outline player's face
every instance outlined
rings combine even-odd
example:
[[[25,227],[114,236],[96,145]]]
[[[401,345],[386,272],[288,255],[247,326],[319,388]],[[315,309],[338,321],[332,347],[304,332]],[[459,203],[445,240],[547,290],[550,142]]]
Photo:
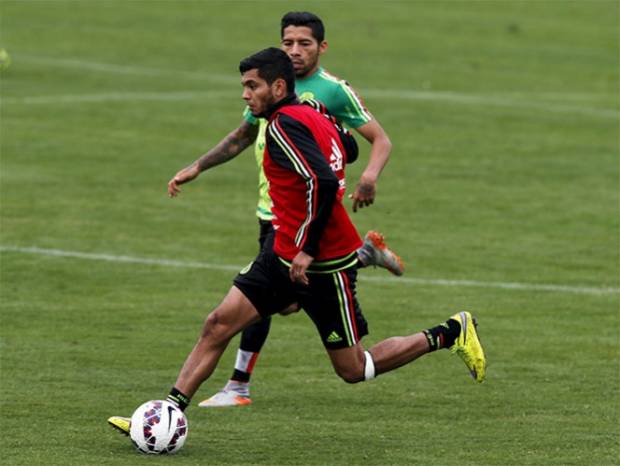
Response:
[[[270,86],[267,82],[258,75],[258,69],[251,69],[243,74],[241,78],[241,83],[243,87],[242,97],[248,106],[253,116],[259,116],[262,114],[276,102],[276,97],[274,87],[275,83]]]
[[[296,76],[299,80],[313,74],[319,68],[319,56],[327,49],[327,42],[319,43],[312,34],[311,28],[304,26],[289,26],[284,29],[281,44],[281,49],[287,53],[292,60]]]

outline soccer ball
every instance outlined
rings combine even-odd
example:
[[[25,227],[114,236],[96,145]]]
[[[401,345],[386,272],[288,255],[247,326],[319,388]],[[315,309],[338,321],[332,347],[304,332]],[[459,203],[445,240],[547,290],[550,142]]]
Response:
[[[185,415],[177,406],[167,401],[153,400],[145,403],[136,409],[131,418],[130,437],[137,450],[146,454],[172,454],[180,450],[184,444],[188,433],[188,423]]]

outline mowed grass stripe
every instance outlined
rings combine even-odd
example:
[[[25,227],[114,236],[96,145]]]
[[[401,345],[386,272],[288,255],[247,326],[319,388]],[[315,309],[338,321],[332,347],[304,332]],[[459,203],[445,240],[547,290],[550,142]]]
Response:
[[[150,101],[181,102],[198,100],[232,98],[239,96],[230,91],[180,91],[178,92],[110,92],[87,94],[42,95],[38,96],[12,97],[2,99],[2,103],[7,104],[38,105],[71,104],[114,102],[145,101]]]
[[[468,105],[495,106],[519,109],[527,109],[557,113],[576,114],[598,118],[615,120],[620,118],[620,112],[616,109],[606,109],[582,105],[569,105],[543,101],[544,95],[532,95],[528,101],[523,94],[518,96],[497,93],[486,95],[439,91],[404,89],[363,89],[359,90],[366,98],[445,102]],[[239,82],[235,76],[191,71],[154,68],[85,61],[77,59],[59,59],[26,55],[19,58],[26,63],[88,71],[127,75],[138,75],[148,77],[170,76],[217,83],[232,84]],[[18,98],[4,98],[3,103],[17,104],[96,103],[106,101],[155,100],[182,101],[203,98],[224,97],[233,96],[232,92],[189,92],[138,92],[90,94],[85,95],[37,96],[29,96]],[[569,92],[564,95],[565,100],[575,100]],[[553,100],[561,98],[561,93],[552,95]],[[584,98],[583,93],[578,93],[579,99]],[[593,95],[593,99],[601,96]]]
[[[390,99],[437,102],[444,102],[455,104],[473,105],[545,111],[554,113],[577,114],[596,118],[616,120],[620,118],[620,112],[612,109],[602,109],[586,106],[556,104],[542,101],[538,102],[518,101],[509,96],[497,95],[466,94],[450,92],[417,91],[411,90],[388,90],[366,89],[361,92],[368,97],[385,100]],[[11,97],[2,99],[3,104],[41,105],[97,103],[120,101],[120,102],[137,101],[160,101],[179,102],[206,99],[235,98],[239,94],[232,91],[176,91],[174,92],[111,92],[88,94],[45,95],[37,96]]]
[[[199,72],[171,69],[166,69],[96,62],[80,60],[81,59],[63,59],[28,55],[16,54],[21,62],[48,67],[50,66],[59,68],[74,69],[99,73],[103,72],[107,73],[125,75],[131,75],[147,77],[165,77],[184,78],[194,80],[230,84],[238,84],[238,80],[232,75],[226,75],[208,72]]]
[[[489,282],[470,280],[433,279],[405,277],[378,277],[361,275],[357,278],[363,281],[380,282],[391,282],[405,284],[454,287],[469,287],[490,288],[523,291],[536,291],[595,295],[620,294],[620,288],[610,287],[595,287],[552,284],[521,283],[515,282]],[[243,266],[239,265],[173,260],[161,258],[149,258],[101,253],[91,253],[34,247],[0,246],[0,252],[9,252],[91,260],[148,265],[230,271],[239,271]]]

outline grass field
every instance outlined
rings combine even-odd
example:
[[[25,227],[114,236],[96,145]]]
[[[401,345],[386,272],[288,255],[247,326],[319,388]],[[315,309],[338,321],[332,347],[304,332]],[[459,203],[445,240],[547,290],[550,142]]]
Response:
[[[0,72],[1,204],[1,465],[226,464],[287,465],[620,465],[619,66],[620,7],[617,1],[360,2],[42,1],[0,1],[0,43],[12,56],[11,68]],[[239,59],[265,46],[278,44],[280,15],[295,8],[313,10],[325,19],[330,48],[321,63],[356,86],[395,144],[393,156],[380,181],[377,204],[352,216],[360,231],[379,228],[409,265],[405,278],[393,279],[380,269],[360,272],[359,297],[371,328],[365,344],[428,327],[463,308],[477,313],[490,364],[487,383],[477,387],[458,358],[442,351],[364,385],[348,386],[334,375],[310,321],[302,314],[276,319],[253,378],[251,408],[213,411],[189,407],[190,434],[185,447],[175,458],[142,457],[104,422],[112,414],[129,415],[141,402],[166,396],[205,316],[226,292],[237,269],[248,263],[256,253],[256,171],[251,151],[203,176],[173,201],[166,197],[167,180],[240,123],[242,107],[237,70]],[[194,401],[212,395],[231,375],[236,339],[212,378],[204,384]],[[363,144],[362,161],[349,169],[349,186],[353,186],[365,163],[368,147]]]

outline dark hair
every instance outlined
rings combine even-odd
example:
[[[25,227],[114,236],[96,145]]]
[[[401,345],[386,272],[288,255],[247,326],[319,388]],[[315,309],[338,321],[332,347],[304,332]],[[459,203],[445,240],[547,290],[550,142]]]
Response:
[[[325,31],[322,20],[314,14],[309,12],[289,12],[284,15],[281,20],[281,38],[283,37],[285,28],[289,26],[303,26],[308,27],[312,30],[312,34],[319,44],[324,41]]]
[[[277,48],[271,47],[260,51],[242,60],[239,65],[239,70],[242,74],[253,69],[258,69],[258,75],[270,85],[277,79],[284,79],[287,85],[288,95],[294,93],[295,89],[295,74],[292,62],[286,53]]]

